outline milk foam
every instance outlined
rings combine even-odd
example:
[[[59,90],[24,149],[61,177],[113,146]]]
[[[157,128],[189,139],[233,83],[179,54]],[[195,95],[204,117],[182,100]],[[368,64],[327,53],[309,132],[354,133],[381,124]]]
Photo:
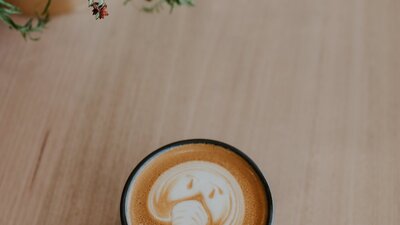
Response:
[[[245,213],[245,203],[243,193],[240,186],[237,181],[229,171],[215,163],[203,161],[189,161],[177,165],[162,173],[153,185],[148,196],[147,203],[148,209],[150,213],[156,220],[174,225],[208,225],[212,224],[229,225],[242,225]]]

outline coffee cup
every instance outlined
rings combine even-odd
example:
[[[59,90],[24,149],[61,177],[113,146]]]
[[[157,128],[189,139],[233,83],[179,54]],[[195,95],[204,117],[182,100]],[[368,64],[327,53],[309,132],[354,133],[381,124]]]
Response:
[[[120,213],[122,225],[232,225],[272,225],[273,204],[269,185],[257,165],[244,153],[233,146],[217,141],[205,139],[192,139],[176,142],[162,147],[148,155],[137,165],[128,178],[124,188],[121,200]]]

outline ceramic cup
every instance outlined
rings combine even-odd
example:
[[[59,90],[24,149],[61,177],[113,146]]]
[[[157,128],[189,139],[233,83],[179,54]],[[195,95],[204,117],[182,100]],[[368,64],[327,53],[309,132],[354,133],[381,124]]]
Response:
[[[223,148],[234,153],[239,156],[247,162],[256,175],[263,186],[266,199],[267,203],[266,214],[267,216],[265,225],[271,225],[273,216],[273,203],[270,189],[268,184],[265,178],[260,170],[256,164],[245,154],[243,152],[232,146],[218,141],[205,139],[190,139],[176,142],[169,144],[158,149],[151,153],[140,162],[134,169],[131,173],[127,180],[124,188],[122,194],[120,209],[120,214],[122,225],[137,225],[135,224],[129,224],[128,219],[127,210],[127,206],[129,191],[131,184],[135,179],[135,177],[143,167],[153,159],[164,153],[166,151],[170,149],[184,145],[195,144],[206,144],[215,145]],[[134,199],[131,200],[134,201]]]

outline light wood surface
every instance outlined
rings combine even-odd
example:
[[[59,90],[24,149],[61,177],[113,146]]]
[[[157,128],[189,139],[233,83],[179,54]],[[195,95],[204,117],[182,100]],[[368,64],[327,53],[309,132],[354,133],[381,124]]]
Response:
[[[109,1],[110,17],[103,21],[96,21],[89,14],[89,9],[82,8],[72,13],[54,18],[39,42],[26,42],[5,27],[0,25],[0,225],[118,225],[120,196],[125,180],[135,165],[150,152],[166,143],[189,138],[210,138],[226,142],[240,148],[257,162],[270,183],[275,204],[274,225],[400,225],[400,0],[346,0],[324,1],[302,0],[293,1],[275,0],[242,1],[238,0],[199,1],[194,9],[178,9],[171,16],[167,12],[150,16],[137,11],[138,2],[123,8],[122,1]]]

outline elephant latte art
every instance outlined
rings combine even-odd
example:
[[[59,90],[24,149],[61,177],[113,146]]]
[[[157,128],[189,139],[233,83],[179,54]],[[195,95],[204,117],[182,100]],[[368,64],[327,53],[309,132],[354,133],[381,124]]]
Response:
[[[168,170],[159,177],[153,186],[150,192],[147,204],[150,212],[158,221],[169,222],[175,225],[187,225],[191,224],[195,225],[219,224],[228,225],[241,225],[244,217],[244,197],[240,186],[234,177],[225,169],[219,165],[204,161],[190,161],[178,165]]]
[[[200,144],[190,144],[173,147],[155,155],[138,170],[129,185],[125,207],[128,225],[263,225],[267,224],[267,201],[264,187],[256,174],[248,163],[238,155],[219,146],[199,143]]]

